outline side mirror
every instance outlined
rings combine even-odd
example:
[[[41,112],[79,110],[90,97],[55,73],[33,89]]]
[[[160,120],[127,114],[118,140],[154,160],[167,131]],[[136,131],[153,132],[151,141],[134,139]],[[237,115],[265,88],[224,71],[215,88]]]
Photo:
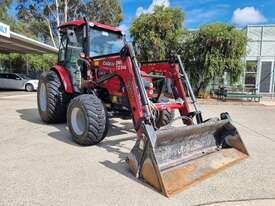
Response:
[[[14,78],[17,80],[23,80],[19,77]]]
[[[85,59],[86,58],[86,54],[84,52],[80,52],[80,56],[79,54],[80,58]]]
[[[70,42],[73,43],[78,43],[76,35],[74,30],[69,30],[68,28],[67,32],[67,36]]]

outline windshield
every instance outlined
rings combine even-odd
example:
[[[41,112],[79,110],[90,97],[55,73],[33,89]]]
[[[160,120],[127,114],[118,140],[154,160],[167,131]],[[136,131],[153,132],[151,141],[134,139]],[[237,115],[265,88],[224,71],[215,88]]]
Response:
[[[120,51],[123,47],[124,46],[123,37],[121,34],[113,32],[97,29],[91,29],[90,32],[90,39],[91,37],[90,46],[90,56],[93,57],[97,56],[106,55],[110,54],[119,53]]]

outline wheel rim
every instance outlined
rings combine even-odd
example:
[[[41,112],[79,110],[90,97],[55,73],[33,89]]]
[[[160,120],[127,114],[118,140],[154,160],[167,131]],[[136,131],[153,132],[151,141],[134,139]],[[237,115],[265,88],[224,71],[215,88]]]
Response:
[[[32,89],[31,85],[27,85],[26,88],[27,91],[31,91]]]
[[[73,108],[73,109],[71,113],[71,125],[73,130],[75,134],[80,135],[81,135],[85,132],[86,124],[86,120],[83,110],[77,107]]]
[[[47,101],[46,92],[46,87],[44,83],[42,83],[40,87],[39,94],[39,102],[40,108],[44,113],[46,110]]]

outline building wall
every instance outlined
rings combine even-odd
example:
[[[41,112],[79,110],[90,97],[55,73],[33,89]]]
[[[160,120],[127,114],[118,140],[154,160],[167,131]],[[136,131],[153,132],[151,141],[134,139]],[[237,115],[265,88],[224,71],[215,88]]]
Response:
[[[256,88],[257,92],[260,93],[272,94],[275,90],[275,29],[275,25],[249,25],[246,29],[248,39],[247,50],[247,55],[245,59],[247,65],[245,69],[244,76],[244,86],[247,88]]]

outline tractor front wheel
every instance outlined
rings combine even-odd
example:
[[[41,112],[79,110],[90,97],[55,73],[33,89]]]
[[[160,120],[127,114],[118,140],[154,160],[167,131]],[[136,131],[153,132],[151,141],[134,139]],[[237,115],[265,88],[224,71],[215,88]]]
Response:
[[[109,124],[106,110],[102,102],[97,96],[93,95],[83,94],[71,100],[71,101],[68,107],[67,116],[67,123],[73,139],[75,142],[81,145],[88,146],[97,144],[103,140],[106,136],[108,131],[108,124]]]
[[[168,111],[166,108],[165,110],[159,111],[159,112],[156,119],[156,124],[157,128],[160,128],[167,125],[174,119],[175,115],[175,110]],[[165,98],[163,98],[158,101],[161,102],[168,103],[169,101],[169,99]]]
[[[43,121],[47,123],[62,123],[66,121],[66,111],[67,105],[69,101],[69,95],[65,93],[64,87],[57,73],[53,71],[43,72],[40,78],[38,86],[37,99],[38,108],[40,116]]]
[[[163,110],[159,112],[159,116],[157,117],[156,124],[157,128],[160,128],[167,125],[173,120],[175,116],[175,112],[174,110],[170,111],[166,110]]]

